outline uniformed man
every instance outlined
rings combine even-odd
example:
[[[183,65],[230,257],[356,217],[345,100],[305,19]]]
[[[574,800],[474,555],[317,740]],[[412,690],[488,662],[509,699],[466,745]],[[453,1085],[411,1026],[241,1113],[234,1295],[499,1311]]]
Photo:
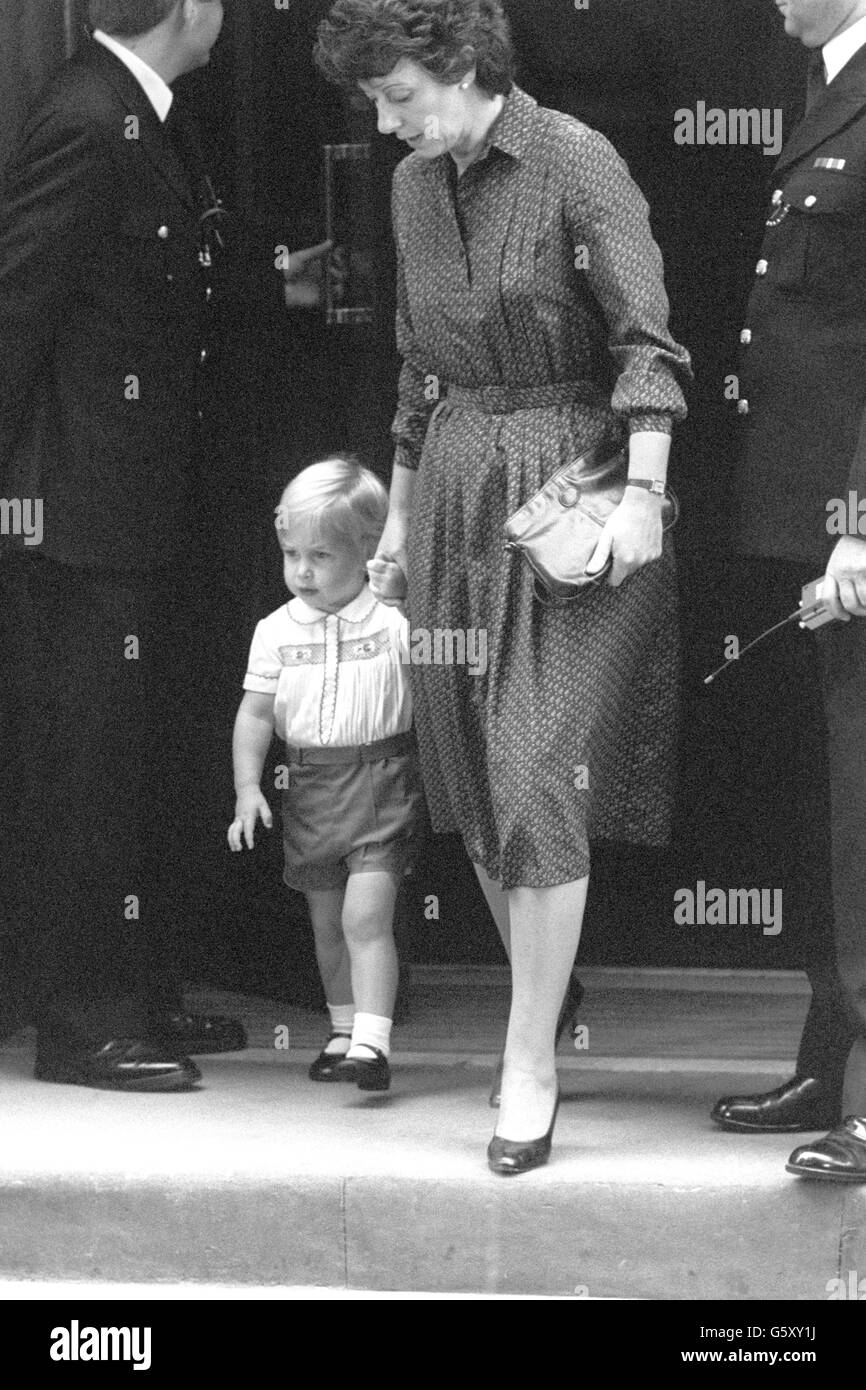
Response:
[[[186,774],[183,694],[198,671],[185,596],[202,577],[201,549],[209,543],[201,503],[208,487],[208,459],[202,446],[211,268],[225,234],[224,214],[189,142],[171,131],[174,79],[207,62],[224,20],[222,0],[90,0],[92,38],[38,99],[7,172],[0,222],[0,485],[6,521],[39,517],[0,563],[4,619],[3,647],[18,772],[2,795],[14,797],[15,843],[2,851],[7,866],[15,859],[16,923],[4,929],[4,980],[15,975],[20,1017],[38,1024],[36,1075],[46,1080],[134,1090],[184,1090],[200,1078],[188,1055],[244,1047],[244,1030],[235,1020],[187,1015],[179,998],[187,924],[177,920],[178,843],[185,834],[184,805],[197,795]],[[306,272],[322,247],[294,255],[286,269],[286,303],[307,303]]]
[[[214,228],[201,223],[200,191],[165,129],[177,76],[207,62],[223,22],[222,0],[92,0],[93,39],[48,87],[27,120],[19,148],[6,172],[0,241],[0,476],[6,499],[38,499],[42,518],[40,541],[3,558],[15,742],[23,754],[12,794],[20,798],[16,844],[18,982],[23,1014],[38,1024],[36,1075],[48,1080],[131,1089],[188,1089],[200,1076],[188,1053],[243,1047],[243,1029],[232,1020],[187,1016],[178,995],[183,925],[172,921],[172,900],[156,837],[173,833],[161,792],[178,782],[180,746],[173,746],[176,640],[197,479],[208,262]]]
[[[776,0],[787,31],[813,51],[806,114],[786,143],[776,168],[765,236],[742,336],[741,412],[745,435],[740,481],[739,540],[744,551],[770,560],[773,568],[803,583],[827,572],[831,607],[840,620],[818,632],[830,767],[833,912],[836,945],[810,973],[814,993],[793,1080],[766,1094],[721,1099],[712,1114],[721,1125],[734,1130],[776,1132],[831,1129],[827,1136],[794,1151],[787,1166],[794,1175],[866,1182],[866,623],[866,506],[859,510],[866,491],[866,0]]]

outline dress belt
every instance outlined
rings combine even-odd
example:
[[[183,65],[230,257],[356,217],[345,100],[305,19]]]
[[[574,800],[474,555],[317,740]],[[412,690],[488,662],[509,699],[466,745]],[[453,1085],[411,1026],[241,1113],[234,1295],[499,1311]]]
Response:
[[[536,409],[578,402],[595,406],[610,404],[610,397],[591,379],[523,386],[496,384],[471,388],[449,384],[443,405],[468,407],[489,414],[503,414],[529,409]]]
[[[301,748],[286,744],[286,751],[289,764],[297,765],[366,763],[414,752],[417,746],[414,732],[411,730],[361,746]]]

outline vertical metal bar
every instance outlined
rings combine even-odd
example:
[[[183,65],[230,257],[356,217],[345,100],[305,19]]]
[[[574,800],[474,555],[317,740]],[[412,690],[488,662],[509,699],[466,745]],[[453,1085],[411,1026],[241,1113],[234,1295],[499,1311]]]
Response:
[[[325,240],[334,240],[334,228],[333,163],[334,146],[325,143],[324,155]],[[332,278],[329,273],[330,254],[323,266],[323,274],[325,321],[329,324],[333,321],[335,304]]]
[[[75,46],[76,20],[76,0],[63,0],[63,8],[65,57],[72,57]]]

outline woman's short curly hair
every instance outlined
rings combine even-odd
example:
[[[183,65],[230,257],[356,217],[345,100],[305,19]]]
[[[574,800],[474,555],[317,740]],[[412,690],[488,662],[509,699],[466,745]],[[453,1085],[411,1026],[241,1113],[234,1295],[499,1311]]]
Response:
[[[510,27],[499,0],[338,0],[318,27],[318,39],[314,54],[316,64],[328,80],[353,92],[358,82],[386,76],[402,59],[414,61],[443,84],[457,83],[475,63],[478,85],[489,94],[509,94],[513,80],[513,55]]]

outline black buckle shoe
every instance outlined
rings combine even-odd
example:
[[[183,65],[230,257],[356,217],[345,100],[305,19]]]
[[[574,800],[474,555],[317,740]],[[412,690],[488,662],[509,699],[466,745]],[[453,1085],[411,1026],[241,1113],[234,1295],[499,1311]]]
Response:
[[[344,1065],[340,1069],[340,1063],[345,1064],[346,1053],[327,1053],[327,1045],[334,1039],[340,1037],[349,1039],[351,1035],[340,1033],[331,1033],[327,1039],[325,1046],[311,1065],[308,1071],[309,1079],[316,1082],[350,1082],[356,1079],[354,1072]]]
[[[842,1125],[834,1129],[822,1139],[796,1149],[785,1166],[787,1171],[798,1176],[841,1182],[866,1183],[866,1118],[850,1116],[843,1121]]]
[[[244,1050],[247,1046],[247,1034],[239,1021],[225,1016],[176,1013],[160,1020],[153,1030],[153,1037],[158,1043],[186,1054],[213,1054]]]
[[[163,1092],[189,1090],[201,1080],[201,1074],[195,1064],[187,1057],[165,1051],[150,1040],[134,1039],[113,1039],[98,1047],[53,1054],[44,1052],[37,1055],[34,1071],[36,1079],[52,1082],[88,1086],[95,1088],[141,1092]]]
[[[390,1088],[391,1074],[388,1059],[380,1049],[370,1047],[376,1057],[355,1059],[344,1058],[339,1061],[336,1070],[344,1072],[344,1077],[336,1078],[355,1081],[360,1090],[376,1092],[385,1092]]]
[[[824,1083],[814,1078],[795,1077],[778,1088],[766,1093],[720,1099],[711,1113],[711,1118],[725,1129],[743,1132],[791,1132],[829,1128],[838,1122],[838,1104],[834,1106]]]

